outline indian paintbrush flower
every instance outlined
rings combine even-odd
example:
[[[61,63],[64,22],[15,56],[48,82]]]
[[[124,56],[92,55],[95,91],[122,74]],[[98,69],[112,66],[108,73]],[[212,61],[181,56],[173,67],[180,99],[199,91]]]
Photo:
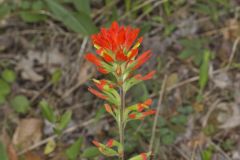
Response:
[[[147,74],[143,76],[140,74],[134,75],[134,72],[146,62],[150,58],[152,54],[150,50],[143,52],[145,53],[140,54],[138,49],[143,39],[142,37],[138,38],[139,30],[138,28],[127,27],[123,26],[119,26],[117,22],[113,22],[109,29],[101,28],[101,31],[97,34],[91,36],[93,44],[96,49],[96,54],[90,53],[86,54],[85,58],[92,63],[97,67],[98,71],[104,74],[112,74],[115,78],[115,80],[110,80],[106,79],[98,80],[94,79],[93,82],[95,83],[97,90],[90,87],[88,89],[91,93],[108,102],[104,106],[107,112],[111,114],[115,119],[118,125],[120,138],[120,142],[113,139],[111,139],[105,144],[100,143],[94,140],[93,143],[104,155],[109,156],[117,156],[123,160],[125,159],[124,152],[124,130],[128,121],[135,120],[141,120],[147,116],[155,114],[155,110],[149,108],[152,103],[152,99],[148,99],[144,101],[128,107],[125,107],[125,95],[128,90],[133,86],[143,81],[151,79],[154,75],[156,71],[152,71]],[[130,159],[131,160],[147,160],[151,153],[143,153]],[[114,149],[117,148],[117,151]]]

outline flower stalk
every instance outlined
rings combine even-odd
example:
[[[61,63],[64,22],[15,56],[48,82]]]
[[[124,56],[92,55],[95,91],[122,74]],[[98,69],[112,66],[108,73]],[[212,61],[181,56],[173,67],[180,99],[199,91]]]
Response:
[[[120,143],[122,146],[123,151],[122,154],[121,159],[124,160],[124,136],[125,124],[124,120],[125,104],[125,93],[122,86],[121,85],[120,90],[121,104],[120,108],[120,112],[119,127],[119,131]]]
[[[125,160],[126,158],[124,147],[124,132],[127,122],[134,120],[143,120],[147,116],[155,114],[155,110],[149,108],[152,102],[151,99],[128,106],[126,106],[125,100],[125,96],[128,90],[139,83],[143,81],[151,79],[156,71],[150,72],[144,76],[140,74],[134,75],[134,72],[146,62],[152,55],[151,51],[147,51],[138,56],[138,48],[142,41],[142,37],[136,39],[140,30],[127,26],[129,27],[120,26],[114,21],[109,29],[101,28],[101,32],[92,36],[92,41],[97,53],[96,55],[92,53],[87,53],[85,57],[87,60],[95,65],[100,73],[105,74],[110,74],[114,76],[116,80],[101,79],[103,80],[93,80],[97,88],[97,90],[90,86],[88,90],[93,94],[107,102],[104,106],[107,112],[112,115],[118,124],[119,132],[119,141],[112,139],[108,140],[106,144],[104,144],[94,140],[93,143],[104,155],[111,157],[117,157],[121,160]],[[151,153],[142,153],[130,159],[131,160],[147,160]]]

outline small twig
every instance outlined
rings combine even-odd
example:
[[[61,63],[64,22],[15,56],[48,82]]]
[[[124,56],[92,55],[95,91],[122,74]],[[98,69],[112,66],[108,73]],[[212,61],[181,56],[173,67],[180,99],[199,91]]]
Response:
[[[209,138],[209,142],[221,153],[222,153],[223,156],[228,160],[234,160],[226,154],[222,149],[221,147],[220,147],[216,144],[210,139]]]
[[[231,66],[234,56],[236,52],[237,47],[240,39],[240,37],[237,37],[237,38],[234,42],[231,53],[227,67],[228,68]]]
[[[156,1],[156,3],[152,6],[152,10],[161,4],[168,1],[169,0],[164,0],[160,1]],[[147,15],[147,12],[146,12],[142,14],[135,20],[135,23],[140,21],[143,17]]]
[[[18,155],[22,155],[23,154],[39,147],[47,143],[48,143],[48,141],[52,139],[55,139],[59,136],[55,135],[53,135],[49,137],[31,146],[30,147],[23,150],[19,152],[18,151]],[[70,133],[76,130],[81,127],[83,127],[89,125],[95,121],[95,119],[91,119],[89,120],[84,122],[78,125],[76,125],[65,130],[63,133],[64,134]],[[101,119],[103,118],[105,117],[101,117]]]
[[[162,103],[164,93],[166,85],[167,77],[167,75],[165,75],[163,81],[160,92],[159,97],[158,103],[157,105],[157,109],[154,119],[154,121],[152,129],[152,134],[149,147],[149,148],[150,153],[153,149],[154,142],[156,131],[158,118],[160,111]]]

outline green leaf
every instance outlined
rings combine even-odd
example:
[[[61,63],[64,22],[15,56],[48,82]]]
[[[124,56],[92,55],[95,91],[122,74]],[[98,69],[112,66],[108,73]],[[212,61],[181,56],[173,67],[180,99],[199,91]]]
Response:
[[[35,11],[39,11],[44,8],[44,4],[42,0],[35,0],[32,5],[32,10]]]
[[[143,159],[142,155],[138,155],[134,157],[129,160],[143,160]],[[148,158],[151,154],[150,152],[149,152],[147,153],[145,153]]]
[[[60,80],[62,76],[62,70],[60,69],[56,69],[52,75],[51,80],[52,83],[56,85]]]
[[[81,146],[82,146],[83,140],[84,139],[81,135],[81,137],[79,137],[77,141],[70,146],[66,151],[66,156],[67,156],[69,160],[76,160],[78,155],[79,155]]]
[[[19,113],[23,113],[23,114],[27,112],[28,111],[30,107],[30,103],[28,99],[24,96],[20,95],[19,95],[15,97],[10,101],[11,106],[15,111]]]
[[[187,116],[185,115],[177,115],[171,118],[171,120],[172,123],[183,125],[186,124],[187,120]]]
[[[54,123],[56,122],[56,117],[54,113],[54,111],[51,106],[50,106],[46,100],[42,100],[39,104],[39,105],[41,109],[42,115],[43,113],[44,118],[46,118],[49,122]]]
[[[173,132],[169,132],[169,134],[165,135],[161,138],[162,143],[166,145],[169,145],[174,143],[175,139],[175,134]]]
[[[145,83],[142,82],[140,83],[136,86],[133,87],[130,91],[132,96],[136,98],[133,99],[136,100],[138,103],[138,101],[142,101],[146,100],[149,96],[149,94],[146,86]]]
[[[0,141],[0,160],[8,160],[8,156],[7,155],[6,149],[3,143]]]
[[[84,158],[93,158],[99,155],[100,155],[100,153],[98,149],[99,148],[94,147],[90,147],[86,149],[85,149],[82,155],[80,155]]]
[[[213,152],[211,149],[206,149],[202,151],[201,156],[202,160],[212,160]]]
[[[70,29],[78,33],[82,33],[84,35],[89,35],[96,32],[97,31],[96,27],[89,16],[82,12],[79,12],[79,14],[75,15],[70,11],[65,8],[59,3],[55,0],[45,0],[46,3],[50,11],[52,12],[56,19],[57,19]]]
[[[0,96],[0,105],[4,104],[6,101],[6,100],[5,96],[1,95]]]
[[[66,128],[70,121],[72,116],[72,112],[70,111],[66,111],[61,117],[59,124],[59,125],[58,129],[60,130],[64,130],[62,129]]]
[[[210,51],[206,51],[205,50],[204,55],[203,61],[200,68],[199,79],[199,83],[200,89],[202,92],[205,87],[208,81],[208,77],[209,63],[211,56],[211,55]]]
[[[183,107],[179,107],[177,110],[178,112],[183,114],[187,115],[193,112],[193,110],[192,106],[185,106]]]
[[[2,73],[1,75],[4,80],[10,83],[13,83],[16,79],[16,75],[14,71],[9,69],[5,69]]]
[[[0,95],[5,96],[9,94],[11,90],[11,89],[8,83],[1,79],[0,80]]]
[[[158,116],[158,121],[157,125],[160,127],[162,127],[166,125],[166,121],[161,115],[159,118]]]
[[[41,13],[29,11],[21,11],[20,14],[21,19],[26,22],[29,23],[34,23],[42,21],[46,19],[47,18],[46,15],[41,14]]]
[[[53,152],[55,149],[57,145],[54,139],[50,139],[46,145],[44,149],[44,154],[47,155]]]
[[[90,16],[91,12],[90,7],[90,0],[72,0],[74,5],[77,10]]]
[[[6,16],[6,15],[10,13],[11,9],[11,6],[9,4],[5,3],[3,4],[1,4],[0,7],[0,20]]]
[[[31,7],[31,3],[29,1],[25,0],[23,0],[22,2],[21,0],[20,7],[21,9],[26,10],[30,9]]]

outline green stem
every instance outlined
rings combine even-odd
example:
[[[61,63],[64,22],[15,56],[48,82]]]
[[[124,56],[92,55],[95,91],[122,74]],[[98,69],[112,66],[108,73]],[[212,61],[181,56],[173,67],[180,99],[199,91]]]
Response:
[[[120,142],[122,146],[122,155],[121,160],[122,160],[126,159],[124,157],[124,126],[125,124],[124,119],[125,103],[125,93],[122,86],[120,88],[120,95],[121,99],[120,112],[119,126],[119,130]]]

